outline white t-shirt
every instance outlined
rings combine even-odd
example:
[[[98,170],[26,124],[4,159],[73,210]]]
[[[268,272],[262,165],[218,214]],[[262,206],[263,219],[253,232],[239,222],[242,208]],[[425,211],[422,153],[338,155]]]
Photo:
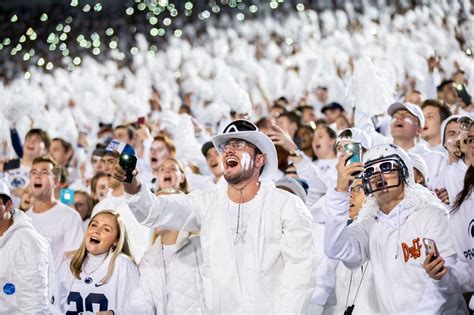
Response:
[[[107,196],[94,207],[91,217],[92,217],[98,212],[102,210],[113,210],[118,212],[124,220],[131,247],[132,255],[138,263],[150,246],[151,243],[152,229],[138,223],[135,217],[126,203],[124,195],[118,197],[113,195],[110,191]]]
[[[80,279],[75,278],[70,270],[71,257],[65,260],[58,272],[56,279],[55,310],[59,313],[63,314],[69,312],[75,314],[88,311],[93,313],[127,307],[132,293],[138,288],[139,275],[137,266],[130,258],[123,254],[119,254],[116,259],[113,273],[110,279],[106,283],[102,283],[102,280],[108,272],[109,264],[113,255],[109,253],[106,258],[103,256],[96,256],[88,255],[83,265],[83,270],[80,275]]]
[[[58,202],[53,208],[41,213],[36,213],[31,209],[25,212],[31,219],[34,227],[50,244],[56,271],[58,269],[65,257],[65,252],[73,251],[78,249],[82,241],[84,233],[81,218],[78,212],[62,203]]]

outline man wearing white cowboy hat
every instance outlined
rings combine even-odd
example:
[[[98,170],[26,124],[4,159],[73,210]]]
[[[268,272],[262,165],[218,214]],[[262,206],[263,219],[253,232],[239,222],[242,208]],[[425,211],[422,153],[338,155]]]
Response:
[[[157,197],[143,187],[136,176],[130,184],[124,182],[128,204],[139,222],[148,226],[179,230],[200,231],[203,260],[202,278],[207,309],[205,313],[304,313],[314,287],[313,248],[311,233],[311,216],[302,201],[297,197],[285,191],[276,188],[271,179],[277,169],[277,159],[275,147],[270,139],[258,130],[254,124],[245,120],[238,120],[229,124],[221,134],[213,137],[212,141],[223,157],[224,174],[227,184],[205,191],[196,191],[191,194]],[[121,181],[125,179],[123,170],[117,166],[114,176]]]

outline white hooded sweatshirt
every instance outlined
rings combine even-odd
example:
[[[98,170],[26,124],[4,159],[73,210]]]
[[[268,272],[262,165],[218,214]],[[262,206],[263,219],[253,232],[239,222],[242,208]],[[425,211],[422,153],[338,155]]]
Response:
[[[387,215],[381,212],[374,197],[370,195],[361,211],[366,216],[346,227],[349,193],[341,193],[332,188],[327,194],[328,206],[331,216],[326,223],[325,244],[325,252],[331,258],[341,260],[349,269],[357,268],[369,259],[372,265],[378,303],[383,314],[462,314],[466,312],[465,303],[461,295],[451,294],[442,289],[444,282],[432,280],[421,267],[426,256],[422,238],[429,238],[436,242],[439,253],[445,260],[445,264],[448,268],[455,263],[456,254],[449,235],[448,224],[443,205],[427,189],[419,185],[405,186],[405,198]]]
[[[201,274],[202,262],[201,247],[199,237],[195,236],[190,237],[189,232],[180,232],[172,254],[168,262],[165,257],[161,238],[158,238],[150,249],[144,255],[139,266],[140,276],[139,289],[133,292],[131,298],[129,307],[121,309],[114,310],[116,315],[147,314],[205,314],[205,305]]]
[[[176,195],[157,197],[142,187],[135,195],[127,195],[127,202],[140,224],[174,230],[200,231],[203,261],[203,286],[207,313],[305,313],[314,285],[313,243],[311,232],[311,216],[302,201],[297,197],[285,191],[276,188],[271,181],[262,180],[257,195],[251,200],[254,219],[248,221],[245,245],[240,248],[234,245],[234,235],[231,231],[231,220],[228,209],[230,203],[227,196],[227,184],[207,191],[195,191],[188,195]]]
[[[47,314],[50,306],[54,285],[54,264],[50,248],[48,243],[33,227],[29,218],[21,211],[15,211],[13,218],[13,224],[0,238],[0,314]]]

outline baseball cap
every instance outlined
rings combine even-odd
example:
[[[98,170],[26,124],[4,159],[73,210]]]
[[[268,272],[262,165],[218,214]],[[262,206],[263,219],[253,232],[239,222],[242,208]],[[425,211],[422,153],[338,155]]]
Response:
[[[334,110],[338,109],[342,111],[345,111],[343,106],[340,104],[336,102],[332,102],[322,107],[321,111],[323,114],[328,110]]]
[[[392,104],[391,104],[388,109],[387,111],[390,116],[393,116],[395,112],[401,109],[405,109],[406,110],[419,119],[420,125],[422,127],[424,127],[425,123],[425,118],[422,109],[417,105],[407,102],[404,103],[400,102],[396,102]]]
[[[202,146],[201,151],[204,156],[205,158],[207,154],[207,153],[210,149],[214,147],[214,145],[212,141],[209,141],[205,143]]]
[[[338,135],[336,142],[336,146],[340,141],[346,140],[350,140],[352,142],[356,143],[360,143],[363,148],[367,150],[371,149],[371,140],[369,136],[368,136],[366,132],[358,128],[347,128],[342,130],[341,130]]]
[[[0,180],[0,195],[4,195],[11,199],[11,193],[7,183],[4,180]]]
[[[119,155],[124,154],[132,155],[136,155],[134,148],[130,145],[122,141],[116,139],[112,139],[105,149],[104,154],[110,153],[114,154],[118,153]]]

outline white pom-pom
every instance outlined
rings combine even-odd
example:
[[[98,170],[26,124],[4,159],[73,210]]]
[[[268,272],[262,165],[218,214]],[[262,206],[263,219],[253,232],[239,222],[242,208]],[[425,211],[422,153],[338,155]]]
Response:
[[[393,88],[389,85],[387,81],[381,74],[383,72],[377,70],[371,61],[367,58],[363,58],[356,63],[355,69],[346,91],[350,104],[360,112],[373,116],[386,112],[388,107],[394,100],[394,93]]]

